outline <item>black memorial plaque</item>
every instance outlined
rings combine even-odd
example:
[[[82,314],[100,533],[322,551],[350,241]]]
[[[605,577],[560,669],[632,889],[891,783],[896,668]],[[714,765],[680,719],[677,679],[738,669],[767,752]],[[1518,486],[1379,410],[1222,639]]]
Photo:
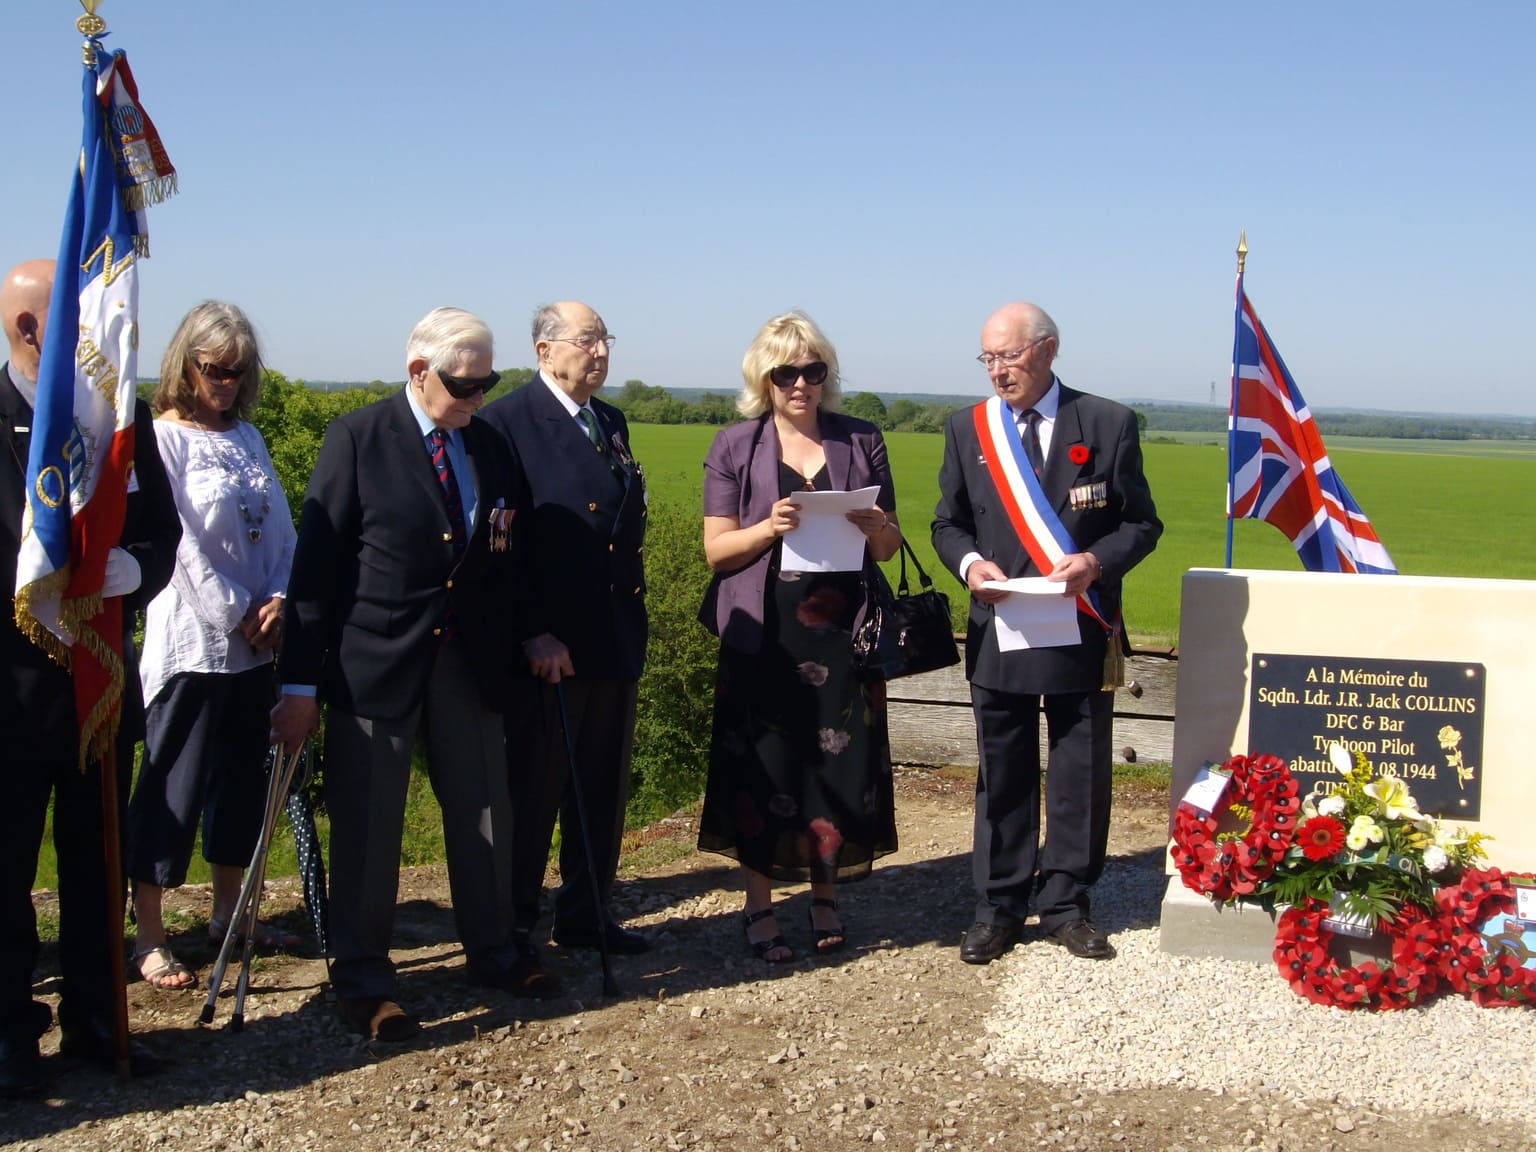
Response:
[[[1338,778],[1327,753],[1334,741],[1364,754],[1378,775],[1394,775],[1405,782],[1423,813],[1458,820],[1479,820],[1486,674],[1482,664],[1260,653],[1252,656],[1249,708],[1249,747],[1252,753],[1270,753],[1288,761],[1304,794]]]

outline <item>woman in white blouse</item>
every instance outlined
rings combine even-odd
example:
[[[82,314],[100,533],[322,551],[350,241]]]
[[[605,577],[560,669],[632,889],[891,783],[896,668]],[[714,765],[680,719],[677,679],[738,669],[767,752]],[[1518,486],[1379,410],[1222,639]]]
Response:
[[[221,942],[238,900],[243,870],[259,837],[265,801],[268,712],[274,702],[273,663],[296,535],[289,509],[262,436],[246,419],[257,403],[262,367],[251,323],[234,305],[209,301],[188,312],[166,350],[153,403],[157,441],[182,519],[182,536],[170,584],[148,605],[141,675],[147,705],[145,755],[129,809],[128,875],[134,881],[135,965],[146,983],[168,989],[195,987],[197,980],[167,949],[161,893],[184,883],[200,815],[203,854],[211,866],[214,894],[209,936]],[[262,924],[255,943],[271,947],[293,946],[298,940]]]

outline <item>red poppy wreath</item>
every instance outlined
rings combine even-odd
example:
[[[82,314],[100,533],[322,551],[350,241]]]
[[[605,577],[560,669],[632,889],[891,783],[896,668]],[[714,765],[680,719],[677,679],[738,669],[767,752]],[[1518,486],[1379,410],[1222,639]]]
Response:
[[[1437,989],[1439,976],[1438,960],[1443,936],[1439,920],[1405,902],[1391,921],[1380,919],[1377,927],[1391,941],[1392,959],[1384,969],[1372,960],[1358,966],[1342,965],[1331,955],[1329,947],[1335,933],[1323,926],[1328,907],[1309,898],[1300,905],[1288,908],[1279,919],[1273,956],[1280,971],[1295,992],[1315,1004],[1348,1009],[1375,1007],[1384,1010],[1402,1009],[1424,1000]]]
[[[1300,799],[1298,785],[1284,760],[1262,753],[1253,757],[1235,756],[1222,767],[1231,777],[1215,810],[1204,814],[1186,800],[1177,807],[1173,823],[1173,861],[1187,887],[1222,902],[1251,894],[1267,879],[1293,842]],[[1222,804],[1249,817],[1249,827],[1240,835],[1218,836],[1219,812]]]
[[[1442,888],[1435,894],[1443,940],[1437,964],[1440,975],[1457,991],[1467,993],[1477,1004],[1488,1007],[1536,1003],[1536,967],[1532,967],[1531,930],[1512,918],[1517,906],[1512,876],[1492,868],[1466,872],[1457,884]]]

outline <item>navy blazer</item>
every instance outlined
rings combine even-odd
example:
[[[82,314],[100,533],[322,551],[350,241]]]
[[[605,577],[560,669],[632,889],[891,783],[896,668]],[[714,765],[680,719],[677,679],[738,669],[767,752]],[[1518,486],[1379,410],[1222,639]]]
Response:
[[[723,428],[715,437],[704,463],[704,516],[733,516],[743,528],[763,520],[781,497],[779,476],[780,446],[771,414]],[[831,488],[845,492],[878,484],[877,504],[887,513],[895,512],[894,488],[882,434],[872,423],[823,409],[817,415]],[[748,654],[759,652],[763,638],[766,580],[773,549],[771,544],[745,565],[729,573],[715,573],[698,616],[709,631],[734,648]]]
[[[644,664],[648,633],[643,552],[647,515],[644,475],[630,449],[627,421],[620,410],[594,397],[589,402],[598,420],[604,447],[600,453],[540,376],[481,409],[480,416],[496,429],[514,449],[527,475],[533,507],[530,524],[530,594],[547,630],[567,647],[577,679],[638,680]]]
[[[1106,618],[1114,622],[1121,610],[1121,578],[1153,549],[1162,530],[1145,476],[1134,413],[1123,405],[1062,386],[1050,451],[1041,478],[1042,487],[1078,551],[1091,551],[1104,568],[1097,587]],[[972,551],[998,564],[1008,577],[1045,575],[1036,569],[1010,523],[983,458],[974,424],[974,407],[953,413],[946,425],[944,455],[939,478],[940,495],[932,526],[932,543],[940,559],[958,578],[960,561]],[[1081,640],[1078,646],[999,652],[991,608],[970,597],[966,676],[980,687],[1023,694],[1097,690],[1102,684],[1106,639],[1102,627],[1084,614],[1078,616]],[[1105,482],[1106,506],[1071,509],[1069,495],[1074,486]],[[1074,446],[1087,451],[1083,464],[1073,464],[1070,458]]]
[[[285,611],[280,673],[283,684],[317,684],[321,698],[351,713],[372,719],[400,720],[421,702],[449,614],[473,669],[486,707],[501,712],[527,625],[520,610],[520,566],[526,562],[527,486],[515,456],[494,430],[476,417],[461,431],[477,488],[476,516],[464,554],[455,562],[445,499],[419,427],[403,391],[335,419],[327,429],[303,503]],[[503,548],[492,531],[493,512],[507,529]]]

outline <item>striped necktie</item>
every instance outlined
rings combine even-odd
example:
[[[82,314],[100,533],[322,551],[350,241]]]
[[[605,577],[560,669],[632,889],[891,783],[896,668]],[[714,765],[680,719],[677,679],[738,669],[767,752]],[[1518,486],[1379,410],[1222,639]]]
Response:
[[[1039,412],[1033,408],[1028,408],[1022,415],[1023,423],[1022,438],[1027,457],[1036,476],[1040,476],[1044,467],[1042,447],[1039,432],[1039,426],[1042,418]]]
[[[467,545],[467,537],[461,492],[454,473],[448,452],[446,434],[440,429],[435,428],[426,437],[433,465],[444,494],[447,514],[452,534],[453,553],[456,561],[461,557]]]

